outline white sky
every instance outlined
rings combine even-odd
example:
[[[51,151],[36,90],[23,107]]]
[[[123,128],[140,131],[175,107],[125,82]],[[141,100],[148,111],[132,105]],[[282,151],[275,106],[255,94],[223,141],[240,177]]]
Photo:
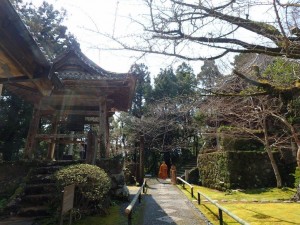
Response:
[[[104,69],[113,72],[125,73],[129,70],[131,65],[135,63],[143,63],[148,67],[152,77],[156,76],[159,72],[160,68],[165,68],[172,65],[174,69],[184,61],[172,57],[168,57],[161,55],[148,55],[141,57],[143,53],[121,50],[111,50],[117,45],[112,40],[105,38],[101,35],[88,30],[98,30],[99,32],[117,36],[126,35],[131,35],[135,33],[140,33],[142,28],[130,20],[130,17],[135,19],[145,14],[149,14],[148,9],[144,4],[144,0],[45,0],[51,3],[58,9],[62,8],[66,9],[68,13],[68,17],[65,23],[71,33],[75,35],[81,46],[82,51],[92,60]],[[262,6],[251,9],[250,15],[250,19],[257,19],[261,18],[270,19],[270,13]],[[218,60],[219,69],[225,73],[229,72],[227,67],[232,58],[232,54],[226,57],[222,57],[222,61]],[[190,61],[189,63],[194,70],[195,74],[199,73],[203,62],[199,61]],[[243,39],[254,39],[258,36],[251,37],[250,33],[242,31],[238,35]],[[23,1],[31,2],[36,5],[40,5],[43,0],[25,0]],[[196,51],[204,51],[209,53],[212,49],[196,49]],[[219,68],[223,60],[225,68]]]
[[[167,57],[160,55],[148,55],[141,58],[139,57],[143,54],[135,52],[122,50],[107,50],[110,48],[114,47],[114,43],[100,35],[89,31],[86,29],[98,30],[102,33],[113,34],[132,34],[137,27],[130,21],[129,16],[135,18],[143,14],[148,13],[147,9],[143,4],[143,0],[47,0],[47,2],[51,3],[58,9],[63,8],[67,10],[68,14],[68,18],[66,24],[70,32],[74,34],[81,45],[82,52],[104,69],[113,72],[128,72],[130,66],[136,62],[139,63],[143,63],[148,67],[152,77],[158,75],[160,68],[165,68],[172,65],[174,69],[183,61],[172,57]],[[193,67],[195,74],[199,73],[203,62],[198,62],[187,62]],[[36,5],[41,4],[42,0],[25,0]],[[101,50],[94,48],[96,47],[101,49]]]

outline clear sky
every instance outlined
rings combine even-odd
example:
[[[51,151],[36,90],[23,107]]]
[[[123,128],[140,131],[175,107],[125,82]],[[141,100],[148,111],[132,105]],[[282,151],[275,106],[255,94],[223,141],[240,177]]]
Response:
[[[151,73],[152,77],[158,74],[160,68],[165,68],[171,65],[175,68],[183,61],[170,57],[165,57],[161,55],[149,55],[142,57],[142,53],[114,50],[111,49],[115,47],[115,43],[99,34],[88,30],[93,30],[108,34],[123,35],[135,33],[135,29],[141,29],[134,24],[129,17],[135,18],[147,13],[148,13],[148,9],[143,5],[143,0],[47,0],[47,2],[52,3],[57,9],[64,8],[68,11],[68,18],[66,22],[70,32],[76,36],[81,45],[81,49],[87,56],[101,67],[106,70],[114,72],[127,72],[133,63],[143,63],[148,66],[149,70]],[[190,65],[194,68],[195,73],[199,73],[201,68],[202,62],[190,62]],[[25,0],[36,5],[41,4],[42,0]]]

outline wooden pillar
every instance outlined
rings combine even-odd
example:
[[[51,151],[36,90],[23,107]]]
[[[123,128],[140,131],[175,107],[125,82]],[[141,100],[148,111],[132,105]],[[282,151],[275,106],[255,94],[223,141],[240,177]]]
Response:
[[[69,145],[68,151],[68,155],[71,155],[72,157],[74,150],[74,142],[72,142],[76,139],[73,137],[72,136],[73,135],[76,133],[73,131],[70,132],[71,135],[70,141],[71,140],[72,141]]]
[[[107,150],[107,116],[106,103],[104,100],[99,106],[99,118],[100,124],[99,122],[100,130],[99,128],[100,146],[100,158],[105,158],[109,156],[109,152]]]
[[[97,137],[96,133],[90,130],[88,133],[87,138],[87,142],[86,159],[86,163],[94,165],[96,161],[97,147],[98,146],[97,141]]]
[[[0,84],[0,96],[2,96],[2,94],[3,84]]]
[[[53,159],[54,161],[54,156],[56,144],[56,138],[53,138],[51,141],[51,142],[48,147],[48,150],[47,159],[52,161]],[[58,134],[57,133],[58,127],[58,123],[59,117],[58,115],[54,115],[52,121],[52,128],[51,133],[54,135]]]
[[[144,176],[144,137],[142,134],[140,137],[140,156],[139,171],[139,184],[141,185],[143,184]]]
[[[40,117],[40,111],[38,108],[34,107],[32,118],[30,124],[25,147],[24,158],[27,159],[32,159],[33,157],[33,153],[35,150],[36,146],[36,142],[35,137],[37,133],[39,127]]]
[[[109,124],[109,120],[108,113],[106,113],[106,157],[109,157],[110,155],[110,143],[109,139],[110,135]]]

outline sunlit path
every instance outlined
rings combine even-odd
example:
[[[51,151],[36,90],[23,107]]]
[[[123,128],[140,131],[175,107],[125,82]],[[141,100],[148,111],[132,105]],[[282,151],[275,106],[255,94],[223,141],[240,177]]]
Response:
[[[147,181],[148,188],[147,189],[147,194],[144,198],[145,203],[144,218],[143,225],[163,225],[167,224],[186,225],[191,225],[208,224],[207,221],[200,212],[196,210],[191,202],[178,190],[176,186],[170,184],[170,182],[158,179],[153,178]]]

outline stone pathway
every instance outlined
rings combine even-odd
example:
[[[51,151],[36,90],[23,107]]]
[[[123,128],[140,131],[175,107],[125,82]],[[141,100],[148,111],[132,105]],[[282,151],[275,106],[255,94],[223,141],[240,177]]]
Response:
[[[0,225],[32,225],[33,223],[33,218],[16,217],[11,217],[9,218],[8,218],[2,221],[0,221]]]
[[[147,181],[148,188],[147,189],[147,194],[142,197],[145,198],[141,201],[145,201],[144,218],[143,225],[175,225],[203,225],[210,224],[207,220],[195,207],[177,187],[173,185],[168,181],[152,178]]]

